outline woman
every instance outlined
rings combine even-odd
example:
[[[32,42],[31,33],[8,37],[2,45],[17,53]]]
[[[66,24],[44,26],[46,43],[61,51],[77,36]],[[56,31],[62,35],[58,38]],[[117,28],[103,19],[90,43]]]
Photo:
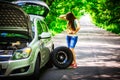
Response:
[[[67,20],[68,21],[67,26],[67,31],[66,29],[67,34],[66,38],[68,46],[68,49],[69,47],[72,52],[73,54],[73,61],[71,65],[71,67],[76,68],[77,68],[76,58],[74,50],[76,44],[78,39],[77,32],[79,31],[80,27],[80,23],[79,22],[73,14],[74,13],[69,12],[65,15],[60,15],[59,17],[64,20]]]

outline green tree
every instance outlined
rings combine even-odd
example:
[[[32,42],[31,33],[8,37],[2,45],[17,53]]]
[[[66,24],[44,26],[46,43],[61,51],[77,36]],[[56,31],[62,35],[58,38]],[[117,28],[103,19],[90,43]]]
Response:
[[[59,18],[60,15],[62,14],[66,14],[68,12],[73,12],[76,17],[77,15],[77,19],[78,18],[82,15],[84,14],[84,10],[83,3],[81,1],[77,0],[56,0],[52,1],[48,0],[44,0],[48,5],[49,3],[50,9],[50,11],[46,18],[46,20],[50,29],[50,30],[53,34],[53,35],[57,33],[59,33],[64,30],[66,29],[66,22],[60,19]]]
[[[115,33],[120,34],[120,27],[119,29],[120,25],[120,0],[43,0],[46,1],[48,5],[49,5],[51,10],[46,19],[47,22],[48,20],[48,24],[51,31],[55,33],[58,32],[60,32],[65,29],[65,24],[66,24],[65,22],[60,20],[58,17],[60,14],[64,14],[70,11],[74,13],[77,17],[79,17],[85,13],[86,10],[86,13],[90,14],[93,21],[93,23],[94,23],[98,26],[103,28],[107,30]]]
[[[103,28],[107,30],[115,33],[120,34],[120,0],[86,0],[87,4],[86,7],[86,11],[90,13],[94,23],[98,26]]]

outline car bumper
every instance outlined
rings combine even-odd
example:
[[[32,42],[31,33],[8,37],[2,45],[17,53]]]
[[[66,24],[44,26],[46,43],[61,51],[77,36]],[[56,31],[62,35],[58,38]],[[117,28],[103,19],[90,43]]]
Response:
[[[4,77],[13,76],[20,76],[25,75],[23,76],[28,75],[29,75],[33,73],[34,69],[34,65],[33,67],[34,63],[35,62],[31,62],[29,59],[29,58],[25,59],[19,60],[14,60],[8,61],[0,62],[0,77]]]

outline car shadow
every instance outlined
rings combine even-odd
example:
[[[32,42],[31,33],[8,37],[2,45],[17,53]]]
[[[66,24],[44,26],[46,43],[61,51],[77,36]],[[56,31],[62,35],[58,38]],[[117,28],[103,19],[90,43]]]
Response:
[[[107,67],[101,66],[103,67],[91,66],[79,66],[78,68],[74,69],[70,68],[64,69],[58,69],[54,67],[50,69],[46,68],[42,68],[41,71],[40,76],[39,74],[39,79],[36,80],[119,80],[120,76],[120,68],[118,67]],[[0,80],[33,80],[29,78],[31,77],[9,77],[7,78],[0,78]]]
[[[50,69],[42,74],[39,79],[40,80],[119,80],[120,74],[120,68],[118,67],[110,67],[100,66],[102,67],[98,66],[100,67],[96,66],[79,66],[78,68],[74,69],[70,68],[64,69],[58,69],[54,67],[55,68]]]
[[[0,77],[0,80],[33,80],[33,77],[31,76],[18,76],[14,77]],[[40,73],[37,79],[34,78],[34,80],[39,80],[39,78],[45,74],[45,72],[46,74],[48,69],[49,71],[49,68],[45,66],[46,67],[44,67],[40,69]]]

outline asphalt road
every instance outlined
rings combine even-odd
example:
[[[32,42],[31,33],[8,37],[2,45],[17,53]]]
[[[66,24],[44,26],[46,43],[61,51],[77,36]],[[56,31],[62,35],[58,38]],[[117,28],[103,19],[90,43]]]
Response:
[[[55,67],[54,67],[50,69],[42,69],[41,72],[39,79],[40,80],[120,80],[120,36],[117,35],[106,31],[100,28],[98,28],[89,21],[91,20],[87,17],[89,16],[83,16],[82,18],[81,16],[80,22],[81,28],[78,34],[79,38],[78,42],[75,48],[76,55],[77,59],[78,68],[74,69],[69,69],[71,68],[65,69],[58,69]],[[55,46],[55,47],[62,46],[67,46],[65,36],[66,38],[66,34],[67,33],[63,32],[60,34],[56,35],[53,39]],[[21,78],[13,79],[12,77],[12,80],[30,80],[32,79]],[[8,80],[10,80],[9,78]]]
[[[61,70],[54,67],[54,68],[48,70],[44,73],[43,74],[40,78],[40,80],[120,80],[120,36],[117,35],[109,32],[97,27],[91,23],[91,20],[90,20],[88,15],[81,17],[80,21],[81,29],[78,34],[79,38],[78,42],[75,48],[75,52],[76,52],[78,68],[76,69],[67,69]],[[55,47],[62,46],[67,46],[66,41],[66,34],[67,33],[63,32],[62,33],[55,36],[53,40],[55,44]]]

